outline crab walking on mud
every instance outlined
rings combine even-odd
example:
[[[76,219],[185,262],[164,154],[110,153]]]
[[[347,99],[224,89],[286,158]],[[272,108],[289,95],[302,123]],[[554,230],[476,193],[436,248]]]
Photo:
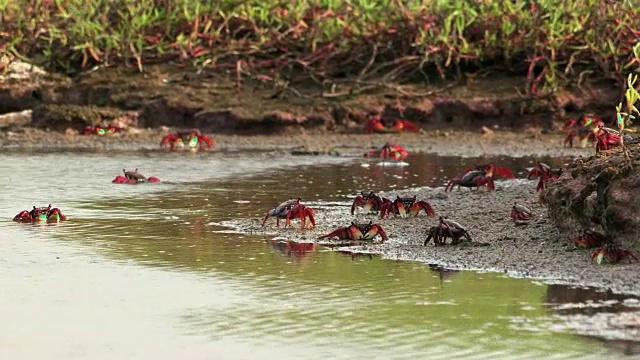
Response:
[[[365,128],[366,133],[370,134],[375,133],[390,133],[413,132],[422,132],[424,131],[416,126],[416,125],[409,121],[399,119],[395,119],[392,126],[386,126],[379,116],[372,116],[368,122]]]
[[[306,225],[306,220],[308,217],[312,227],[315,227],[315,211],[312,209],[300,203],[301,197],[296,199],[292,198],[286,201],[281,203],[268,211],[263,220],[262,225],[264,227],[266,222],[269,217],[275,217],[277,227],[279,227],[279,219],[286,219],[285,228],[290,225],[291,219],[297,218],[301,219],[301,228],[304,229]]]
[[[511,210],[510,215],[511,219],[515,222],[526,222],[532,219],[533,217],[533,213],[531,209],[523,205],[522,205],[515,203],[514,204]]]
[[[193,129],[189,131],[183,131],[173,132],[163,138],[160,143],[161,148],[166,148],[168,145],[170,152],[178,149],[182,150],[186,145],[192,151],[212,150],[216,142],[206,135],[203,135],[199,129]]]
[[[579,121],[572,118],[568,120],[562,131],[568,134],[567,135],[564,140],[564,146],[573,147],[573,142],[574,138],[578,137],[580,142],[580,146],[584,148],[588,142],[595,143],[597,140],[596,133],[600,125],[604,125],[604,123],[599,117],[594,114],[583,114]]]
[[[429,203],[423,200],[417,200],[417,196],[409,197],[402,197],[398,196],[393,202],[384,203],[380,216],[381,219],[385,217],[385,214],[388,219],[391,213],[396,217],[400,216],[401,218],[414,217],[418,216],[421,210],[424,210],[427,216],[435,216],[435,211]]]
[[[356,224],[354,221],[349,226],[341,227],[328,234],[320,236],[318,239],[322,240],[323,239],[332,238],[336,237],[341,240],[348,240],[352,241],[365,240],[373,240],[378,234],[382,238],[382,242],[387,241],[388,239],[387,235],[381,225],[370,222],[367,224]]]
[[[356,196],[353,201],[351,208],[351,215],[355,215],[360,207],[365,214],[373,212],[377,214],[383,210],[386,205],[392,203],[389,199],[376,195],[374,192],[366,193],[362,190],[361,194]]]
[[[22,211],[15,216],[14,215],[13,221],[23,223],[38,223],[42,224],[49,223],[57,223],[61,221],[66,221],[66,216],[57,208],[52,208],[50,203],[47,207],[43,207],[37,208],[35,205],[31,211],[25,210]]]
[[[461,187],[474,188],[487,187],[488,191],[495,191],[495,182],[498,178],[509,179],[513,179],[514,177],[513,173],[509,170],[502,167],[498,167],[491,163],[487,165],[478,165],[475,169],[471,168],[466,169],[451,180],[450,181],[445,188],[445,192],[452,191],[455,186]]]
[[[440,217],[439,220],[438,225],[430,227],[427,232],[427,237],[422,245],[426,246],[433,238],[435,246],[444,245],[447,238],[452,239],[451,245],[458,244],[463,237],[468,241],[472,241],[472,239],[465,227],[454,221]]]
[[[599,249],[593,252],[591,256],[592,261],[595,260],[597,264],[615,264],[623,260],[627,260],[631,261],[640,262],[640,261],[632,252],[617,245],[613,243],[609,242]]]

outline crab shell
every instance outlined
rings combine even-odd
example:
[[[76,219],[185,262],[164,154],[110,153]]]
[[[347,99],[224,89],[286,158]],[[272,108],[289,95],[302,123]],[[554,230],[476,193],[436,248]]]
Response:
[[[592,248],[602,246],[606,243],[607,237],[601,233],[587,229],[584,229],[581,235],[577,236],[574,240],[574,245],[578,248]]]

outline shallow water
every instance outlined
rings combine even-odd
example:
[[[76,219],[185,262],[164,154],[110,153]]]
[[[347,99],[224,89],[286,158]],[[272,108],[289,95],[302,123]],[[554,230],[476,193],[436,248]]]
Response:
[[[584,331],[584,318],[593,319],[610,313],[638,309],[638,300],[588,289],[578,289],[507,277],[499,274],[451,271],[419,263],[386,261],[374,256],[357,256],[270,240],[263,235],[247,236],[234,234],[217,224],[242,217],[260,218],[269,207],[289,196],[300,196],[316,204],[341,203],[360,190],[386,190],[420,186],[438,186],[475,160],[413,155],[404,167],[378,166],[377,161],[323,157],[298,157],[267,153],[239,154],[141,154],[124,158],[95,154],[52,153],[0,155],[2,201],[0,205],[0,236],[2,240],[0,316],[5,324],[0,331],[0,357],[15,359],[176,359],[247,359],[474,358],[615,358],[640,353],[636,342],[606,341],[602,337],[616,338],[620,334]],[[54,226],[19,225],[9,221],[19,210],[50,203],[61,208],[70,221]],[[163,183],[133,186],[110,184],[110,180],[121,172],[123,166],[162,178]],[[522,171],[533,164],[534,159],[494,159],[499,165]],[[564,159],[543,159],[558,166]],[[575,328],[596,337],[575,335]]]

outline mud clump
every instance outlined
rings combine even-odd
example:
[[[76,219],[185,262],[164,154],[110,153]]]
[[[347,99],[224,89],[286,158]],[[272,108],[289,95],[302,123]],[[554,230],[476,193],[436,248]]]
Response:
[[[628,167],[621,148],[604,151],[585,159],[576,159],[571,163],[558,180],[550,182],[542,194],[542,199],[548,206],[550,217],[561,231],[574,236],[583,228],[591,228],[603,231],[614,240],[637,252],[640,248],[638,234],[640,230],[640,204],[636,199],[640,182],[640,145],[637,141],[628,145],[632,161],[632,168]]]

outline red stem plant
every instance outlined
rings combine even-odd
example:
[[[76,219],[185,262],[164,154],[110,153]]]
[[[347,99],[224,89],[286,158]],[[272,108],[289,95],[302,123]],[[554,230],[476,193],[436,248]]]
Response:
[[[232,70],[238,74],[275,82],[282,78],[323,82],[348,78],[361,84],[429,81],[433,73],[442,78],[459,77],[493,69],[526,75],[525,92],[530,95],[539,95],[560,86],[580,85],[587,79],[614,79],[622,83],[630,67],[638,65],[640,55],[640,17],[628,1],[576,0],[525,0],[503,1],[473,0],[434,0],[430,1],[372,0],[337,1],[333,0],[229,0],[207,1],[179,0],[0,0],[0,50],[42,65],[51,70],[72,73],[100,64],[124,64],[144,71],[145,65],[170,59],[204,68]]]

